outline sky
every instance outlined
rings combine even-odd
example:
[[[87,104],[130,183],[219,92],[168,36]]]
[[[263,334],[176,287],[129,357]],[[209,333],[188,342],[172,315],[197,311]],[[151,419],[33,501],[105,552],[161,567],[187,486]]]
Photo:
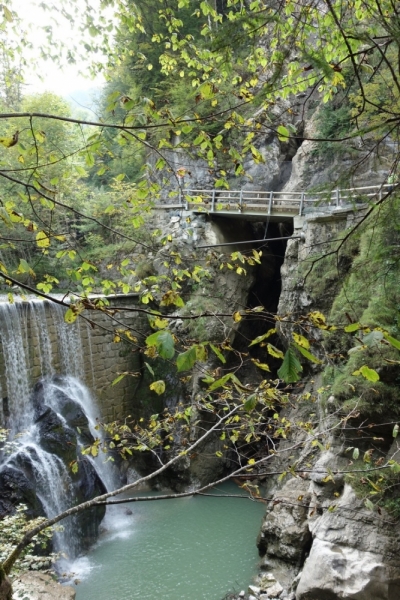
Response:
[[[72,96],[75,91],[87,90],[101,86],[104,82],[104,77],[100,75],[93,79],[89,75],[89,58],[85,65],[85,60],[80,60],[78,65],[66,65],[62,67],[40,57],[39,47],[44,34],[42,30],[43,26],[51,26],[53,31],[53,37],[55,44],[61,42],[66,49],[72,47],[72,40],[79,38],[68,20],[62,18],[58,10],[52,15],[50,11],[44,11],[40,6],[39,0],[13,0],[13,7],[22,20],[22,29],[27,31],[27,38],[32,42],[33,48],[26,52],[31,66],[25,74],[26,93],[41,93],[45,91],[50,91],[64,97]],[[90,4],[96,9],[100,0],[90,0]],[[48,4],[57,6],[53,0],[47,0]],[[55,16],[60,23],[55,23]],[[81,73],[87,73],[87,78]]]

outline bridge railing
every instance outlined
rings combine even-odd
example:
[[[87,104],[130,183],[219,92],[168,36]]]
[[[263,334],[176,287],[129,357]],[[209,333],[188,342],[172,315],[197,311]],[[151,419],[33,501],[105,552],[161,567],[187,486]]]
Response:
[[[270,215],[302,215],[307,212],[321,208],[337,208],[377,201],[392,188],[393,184],[384,184],[354,188],[346,188],[317,192],[301,192],[238,190],[204,189],[195,189],[187,188],[180,190],[178,202],[174,207],[181,207],[190,210],[214,213],[222,212],[245,213],[255,212]],[[172,205],[163,205],[157,207],[169,209]]]

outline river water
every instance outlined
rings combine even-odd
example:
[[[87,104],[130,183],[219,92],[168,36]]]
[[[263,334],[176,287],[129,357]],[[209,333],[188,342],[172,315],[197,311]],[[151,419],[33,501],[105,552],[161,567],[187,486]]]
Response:
[[[197,496],[182,499],[134,503],[126,505],[120,505],[110,520],[111,527],[86,558],[78,560],[75,568],[81,581],[77,586],[77,600],[153,600],[157,598],[164,600],[220,600],[229,592],[246,589],[256,571],[258,556],[255,542],[265,508],[263,504],[244,499]],[[241,493],[234,484],[226,484],[218,489],[218,493]],[[128,506],[133,515],[125,515]]]

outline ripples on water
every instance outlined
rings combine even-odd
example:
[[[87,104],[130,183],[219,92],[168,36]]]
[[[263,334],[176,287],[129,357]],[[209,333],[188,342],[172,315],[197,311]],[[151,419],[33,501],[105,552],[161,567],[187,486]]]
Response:
[[[108,524],[109,529],[89,555],[76,561],[72,566],[76,578],[81,580],[77,587],[77,600],[152,600],[159,598],[165,600],[221,600],[227,592],[246,588],[255,572],[258,557],[255,543],[264,510],[263,505],[248,500],[229,498],[192,497],[183,499],[154,502],[140,502],[114,508]],[[238,493],[236,486],[230,484],[218,489],[228,493]],[[128,505],[133,515],[124,514]]]

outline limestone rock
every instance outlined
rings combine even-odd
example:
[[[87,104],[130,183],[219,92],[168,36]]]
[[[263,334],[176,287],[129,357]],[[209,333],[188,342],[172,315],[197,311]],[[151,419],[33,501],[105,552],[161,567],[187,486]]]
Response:
[[[400,586],[389,594],[389,586],[387,569],[383,561],[383,556],[371,552],[361,551],[355,548],[337,544],[322,540],[316,539],[313,544],[310,555],[306,561],[297,589],[296,600],[317,600],[347,598],[357,600],[397,600],[400,596]]]
[[[273,598],[280,597],[283,591],[283,588],[279,582],[275,582],[274,584],[267,589],[267,594],[269,598]]]
[[[12,583],[13,589],[13,600],[75,600],[76,592],[74,588],[70,586],[63,586],[57,582],[48,574],[36,572],[25,572],[15,578]]]
[[[308,526],[307,517],[307,510],[311,496],[308,490],[309,482],[301,479],[290,479],[276,495],[270,506],[262,526],[258,545],[260,552],[275,556],[291,563],[301,563],[305,551],[309,545],[311,537]],[[302,502],[298,501],[299,495],[303,497]]]

